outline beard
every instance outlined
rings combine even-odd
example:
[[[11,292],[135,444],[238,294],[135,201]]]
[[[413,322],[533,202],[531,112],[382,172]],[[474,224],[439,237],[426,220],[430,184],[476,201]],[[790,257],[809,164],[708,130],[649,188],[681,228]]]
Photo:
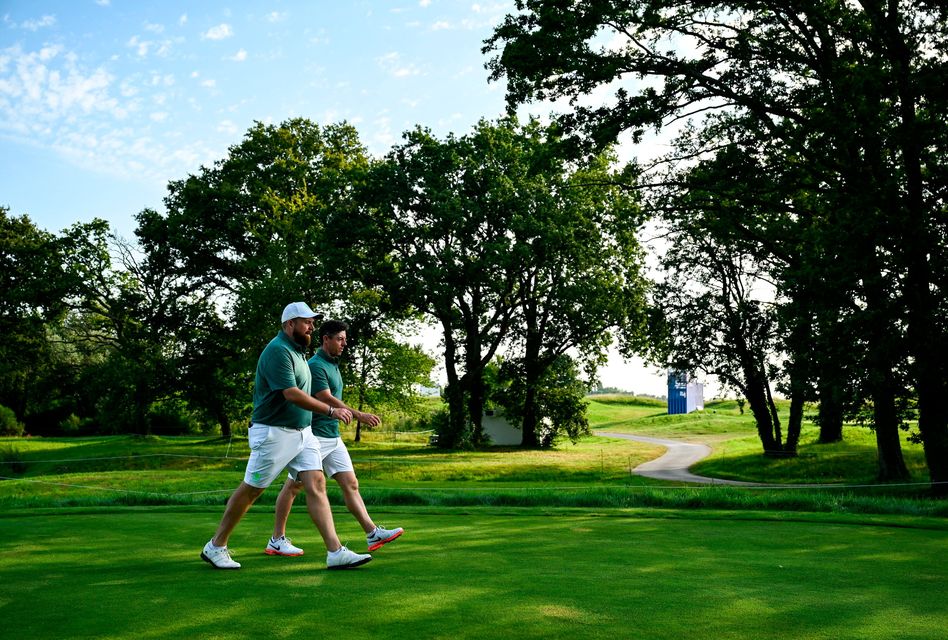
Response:
[[[292,336],[295,342],[303,348],[306,349],[308,348],[311,342],[311,335],[302,330],[299,329],[294,326]]]

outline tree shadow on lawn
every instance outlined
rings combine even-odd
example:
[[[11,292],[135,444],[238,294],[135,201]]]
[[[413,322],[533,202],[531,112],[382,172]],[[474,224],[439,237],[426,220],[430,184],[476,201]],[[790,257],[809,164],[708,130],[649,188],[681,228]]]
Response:
[[[388,524],[406,527],[404,537],[376,553],[375,561],[353,572],[326,572],[322,548],[312,524],[301,512],[291,515],[290,534],[308,553],[301,558],[272,558],[261,553],[273,521],[268,509],[249,513],[230,541],[242,569],[235,572],[216,571],[198,559],[200,548],[216,527],[220,512],[209,510],[193,513],[104,513],[82,516],[30,517],[27,528],[14,519],[0,518],[6,547],[0,552],[0,613],[20,637],[261,638],[332,634],[338,637],[553,637],[637,637],[856,638],[927,637],[948,625],[948,613],[934,587],[948,579],[945,564],[931,561],[948,553],[944,531],[794,522],[602,517],[591,515],[497,515],[488,510],[457,514],[378,513]],[[336,526],[344,540],[359,540],[360,531],[348,514],[336,512]]]

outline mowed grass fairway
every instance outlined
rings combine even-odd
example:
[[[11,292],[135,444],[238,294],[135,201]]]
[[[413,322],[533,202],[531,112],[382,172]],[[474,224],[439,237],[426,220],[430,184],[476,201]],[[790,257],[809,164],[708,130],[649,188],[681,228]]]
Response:
[[[217,527],[228,495],[242,478],[247,456],[246,438],[176,437],[3,438],[0,442],[0,558],[0,640],[47,638],[410,638],[809,639],[945,639],[948,626],[948,503],[928,497],[921,446],[902,443],[913,482],[890,486],[873,483],[876,463],[871,431],[850,425],[841,444],[818,445],[816,426],[805,423],[798,459],[763,458],[751,419],[732,402],[713,403],[702,413],[670,417],[656,400],[603,397],[589,403],[592,429],[711,443],[715,453],[693,470],[709,475],[761,482],[838,483],[834,486],[790,488],[678,487],[633,474],[634,467],[663,453],[661,446],[593,436],[543,452],[498,448],[481,451],[443,451],[427,446],[427,434],[376,430],[349,444],[371,514],[379,524],[406,527],[403,538],[375,553],[375,561],[350,573],[326,571],[323,547],[298,498],[288,533],[308,554],[301,558],[274,558],[262,553],[272,525],[276,485],[264,493],[229,541],[241,571],[216,571],[199,559],[200,549]],[[329,481],[337,529],[342,540],[357,552],[365,549],[364,537]]]
[[[678,512],[680,517],[651,517],[648,511],[592,513],[522,509],[407,509],[375,510],[379,521],[407,528],[403,538],[377,552],[372,563],[351,572],[326,571],[321,546],[305,515],[294,513],[290,523],[296,541],[309,551],[301,558],[269,558],[262,551],[272,523],[270,508],[254,507],[232,537],[231,546],[243,569],[218,572],[199,559],[200,547],[217,525],[220,509],[154,507],[99,510],[79,508],[67,516],[53,512],[0,516],[0,610],[3,638],[557,638],[815,638],[840,639],[943,638],[948,621],[944,587],[948,580],[948,538],[943,520],[888,516],[867,521],[854,516],[812,515],[791,520],[751,513]],[[337,527],[354,549],[365,549],[349,514],[336,511]]]

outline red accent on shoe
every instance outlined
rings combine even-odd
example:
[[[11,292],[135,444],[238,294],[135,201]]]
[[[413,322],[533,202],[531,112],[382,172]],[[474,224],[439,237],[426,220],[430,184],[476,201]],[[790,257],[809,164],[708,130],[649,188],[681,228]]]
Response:
[[[392,536],[384,540],[379,541],[375,543],[368,547],[368,552],[374,551],[380,548],[384,545],[388,543],[393,541],[401,536],[405,531],[400,531]]]
[[[273,549],[268,546],[265,550],[266,555],[277,556],[292,557],[296,557],[304,555],[304,552],[296,553],[283,553],[279,551]]]

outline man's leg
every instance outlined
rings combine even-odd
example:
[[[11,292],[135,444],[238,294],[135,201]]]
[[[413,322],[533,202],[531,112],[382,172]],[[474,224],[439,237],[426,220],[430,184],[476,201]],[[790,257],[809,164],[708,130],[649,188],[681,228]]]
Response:
[[[201,553],[201,558],[218,569],[239,569],[241,565],[231,558],[227,543],[230,535],[243,516],[254,502],[262,493],[265,489],[252,486],[243,481],[229,498],[225,511],[215,535],[204,547]]]
[[[307,496],[307,507],[312,520],[318,529],[328,551],[336,551],[342,546],[334,527],[334,522],[326,490],[325,478],[322,471],[302,471],[297,475]]]
[[[362,527],[366,534],[370,534],[377,527],[368,514],[363,499],[360,494],[358,480],[354,472],[350,471],[343,471],[335,474],[333,478],[338,484],[342,492],[344,500],[348,510],[356,519]]]
[[[372,555],[354,553],[342,545],[335,531],[332,515],[327,495],[324,474],[320,471],[301,471],[297,476],[302,482],[307,498],[307,505],[311,518],[322,536],[327,550],[327,569],[349,569],[358,567],[372,560]]]
[[[292,478],[287,478],[276,500],[275,507],[275,514],[273,535],[273,539],[277,540],[285,535],[288,518],[293,504],[297,495],[303,488],[303,483],[294,481]]]
[[[263,493],[265,489],[251,486],[242,481],[228,501],[219,526],[212,540],[213,545],[220,547],[225,547],[232,532],[236,526],[256,499]]]

